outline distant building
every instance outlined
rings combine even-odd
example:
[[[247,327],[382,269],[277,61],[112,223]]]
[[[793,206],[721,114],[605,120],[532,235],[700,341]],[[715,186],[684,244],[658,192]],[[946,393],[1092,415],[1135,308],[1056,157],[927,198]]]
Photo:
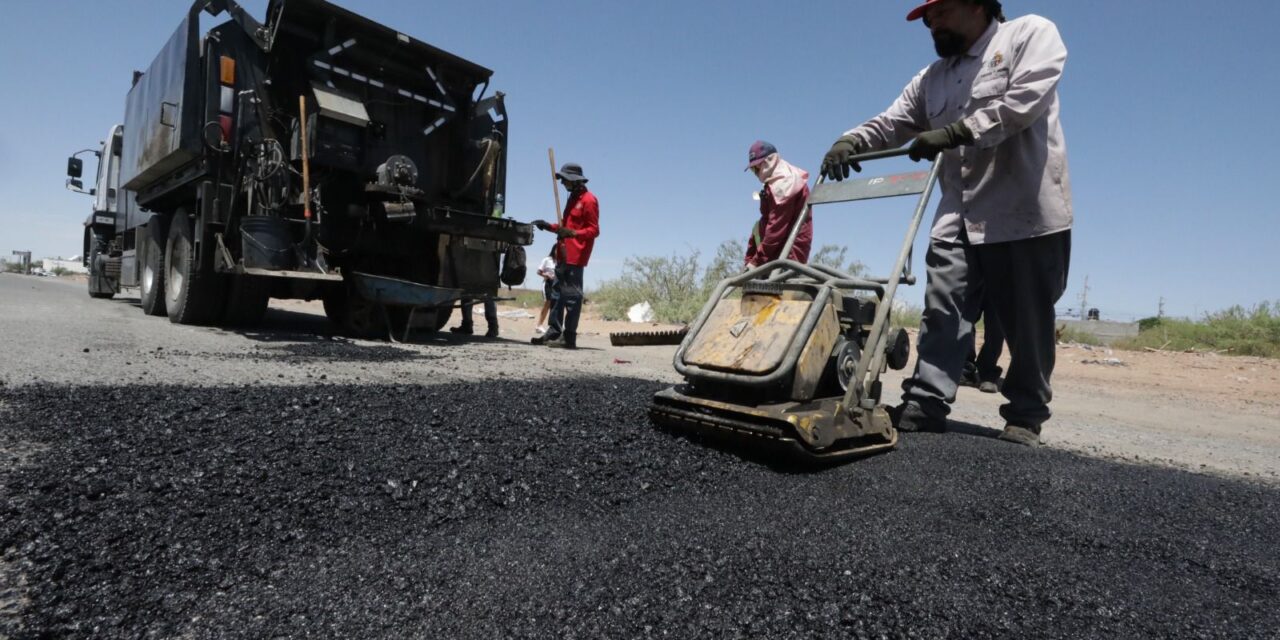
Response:
[[[1056,319],[1056,325],[1060,328],[1066,327],[1084,333],[1092,335],[1104,344],[1108,345],[1120,339],[1135,337],[1139,334],[1139,323],[1135,322],[1130,323],[1095,320],[1082,320],[1071,318],[1060,318]]]
[[[58,258],[52,259],[44,259],[42,267],[45,272],[52,274],[56,269],[60,268],[71,273],[88,274],[88,270],[81,262],[78,258],[66,260]]]

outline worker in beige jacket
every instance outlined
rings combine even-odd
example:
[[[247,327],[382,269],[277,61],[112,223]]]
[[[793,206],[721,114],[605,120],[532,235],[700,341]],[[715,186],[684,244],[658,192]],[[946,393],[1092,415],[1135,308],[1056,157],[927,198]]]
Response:
[[[822,171],[829,179],[841,180],[860,168],[849,159],[855,154],[909,144],[911,158],[931,160],[942,153],[941,198],[932,227],[926,262],[928,277],[915,373],[904,384],[903,402],[892,413],[900,431],[944,431],[984,295],[1006,333],[1011,361],[1001,390],[1008,402],[999,409],[1006,425],[1001,439],[1034,446],[1039,444],[1042,424],[1050,417],[1051,379],[1055,360],[1054,305],[1065,289],[1068,273],[1072,219],[1070,184],[1057,90],[1068,53],[1053,22],[1030,14],[1007,22],[998,0],[929,0],[909,13],[908,21],[923,18],[939,58],[915,76],[887,110],[839,137],[824,159]]]

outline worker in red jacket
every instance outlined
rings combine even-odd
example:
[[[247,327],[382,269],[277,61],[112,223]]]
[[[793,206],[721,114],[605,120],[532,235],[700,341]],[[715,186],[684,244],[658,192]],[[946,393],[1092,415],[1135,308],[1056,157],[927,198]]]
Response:
[[[580,165],[567,162],[555,175],[570,195],[565,207],[562,225],[537,220],[532,223],[539,229],[556,233],[560,253],[556,268],[560,296],[552,310],[549,328],[546,333],[531,340],[532,344],[544,344],[550,347],[575,349],[577,328],[580,316],[583,297],[584,270],[589,261],[595,240],[599,235],[599,201],[587,188],[587,180]]]
[[[752,171],[764,186],[760,193],[760,218],[753,228],[747,247],[744,267],[750,269],[779,258],[797,218],[804,211],[809,193],[807,182],[809,174],[782,159],[773,144],[757,140],[749,149],[749,164],[747,169]],[[793,261],[807,263],[812,240],[813,227],[811,217],[805,219],[788,256]]]

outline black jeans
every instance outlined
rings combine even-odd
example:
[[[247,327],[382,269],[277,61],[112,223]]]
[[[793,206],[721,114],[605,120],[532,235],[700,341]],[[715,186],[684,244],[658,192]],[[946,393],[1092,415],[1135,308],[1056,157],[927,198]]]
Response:
[[[1051,415],[1048,405],[1052,397],[1050,379],[1055,365],[1056,347],[1054,306],[1065,289],[1068,274],[1071,236],[1069,230],[1044,236],[1002,243],[977,245],[931,241],[926,261],[928,275],[925,306],[919,337],[917,365],[913,376],[903,383],[903,400],[918,404],[929,416],[945,417],[956,395],[957,385],[973,336],[974,324],[986,305],[994,314],[1006,336],[1011,360],[1001,391],[1008,401],[999,410],[1006,422],[1037,431]]]
[[[546,339],[551,340],[563,337],[563,341],[576,346],[576,334],[582,307],[584,267],[560,263],[556,268],[559,295],[552,309]]]
[[[982,318],[984,325],[984,342],[980,351],[976,347],[976,330],[974,337],[970,342],[969,353],[966,363],[966,373],[972,373],[973,377],[980,382],[998,382],[1003,371],[998,362],[1003,350],[1005,336],[996,313],[984,307]]]

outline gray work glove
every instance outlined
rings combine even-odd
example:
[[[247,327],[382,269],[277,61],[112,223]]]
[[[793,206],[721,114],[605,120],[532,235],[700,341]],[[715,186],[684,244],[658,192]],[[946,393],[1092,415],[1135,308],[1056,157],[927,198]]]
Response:
[[[558,238],[563,238],[576,237],[577,233],[574,230],[566,228],[562,226],[556,233]]]
[[[537,228],[544,231],[548,230],[550,225],[546,221],[539,219],[531,221],[531,224]]]
[[[935,158],[939,152],[965,145],[972,145],[975,140],[974,136],[962,119],[944,127],[924,132],[917,136],[908,149],[908,155],[914,162],[922,159],[931,160]]]
[[[840,138],[834,143],[824,158],[820,171],[827,179],[841,181],[849,176],[850,167],[856,172],[862,171],[859,163],[849,161],[850,157],[863,152],[865,148],[861,140],[853,136],[849,135]]]

